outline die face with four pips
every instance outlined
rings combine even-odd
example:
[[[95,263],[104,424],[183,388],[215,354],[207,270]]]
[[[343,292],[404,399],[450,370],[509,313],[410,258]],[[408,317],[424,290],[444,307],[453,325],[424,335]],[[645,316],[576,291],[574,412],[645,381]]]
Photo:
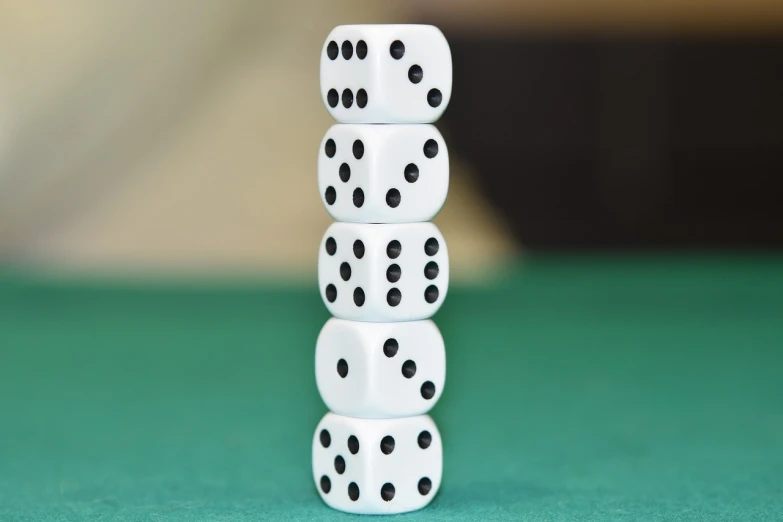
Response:
[[[435,405],[443,390],[446,368],[444,342],[439,330],[431,320],[390,323],[374,323],[343,320],[332,318],[324,326],[317,340],[315,363],[318,390],[327,407],[336,414],[364,418],[393,418],[420,415],[427,412]]]
[[[320,245],[318,263],[318,277],[321,294],[325,304],[333,316],[354,321],[381,322],[415,321],[429,318],[439,309],[447,293],[449,277],[448,251],[444,237],[433,223],[388,224],[359,224],[335,222],[327,230]]]
[[[394,419],[361,419],[327,413],[316,428],[312,445],[313,474],[316,487],[326,504],[338,510],[362,514],[390,514],[407,512],[425,507],[436,494],[442,479],[442,445],[440,435],[432,419],[426,415]]]
[[[333,29],[322,46],[320,64],[320,82],[322,99],[331,116],[341,123],[432,123],[440,117],[450,100],[452,83],[452,64],[449,46],[441,31],[432,25],[343,25]]]
[[[329,129],[321,143],[318,159],[318,183],[320,195],[325,208],[336,221],[364,223],[405,223],[429,221],[440,211],[446,199],[449,183],[449,159],[447,146],[437,128],[432,125],[384,125],[336,124]]]

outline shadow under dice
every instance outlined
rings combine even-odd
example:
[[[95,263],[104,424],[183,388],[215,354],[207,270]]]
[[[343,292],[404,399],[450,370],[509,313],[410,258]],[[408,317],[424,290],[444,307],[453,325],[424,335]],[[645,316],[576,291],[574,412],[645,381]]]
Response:
[[[433,125],[381,125],[337,124],[328,130],[321,144],[318,165],[318,183],[322,201],[330,214],[336,221],[370,223],[401,223],[429,221],[440,211],[447,196],[449,180],[449,165],[448,150],[440,133]]]
[[[431,501],[440,486],[442,474],[442,445],[439,432],[430,417],[426,415],[396,419],[360,419],[327,413],[316,429],[313,440],[313,473],[316,486],[323,500],[331,507],[348,512],[363,514],[384,514],[401,513],[422,508]]]
[[[345,123],[425,123],[437,121],[450,101],[452,82],[452,65],[449,45],[440,30],[431,25],[344,25],[334,28],[327,38],[322,49],[320,65],[320,83],[322,99],[329,113],[335,120]]]
[[[316,347],[316,379],[319,393],[329,409],[336,414],[365,418],[393,418],[420,415],[430,410],[440,397],[445,380],[445,352],[443,339],[435,324],[431,320],[396,323],[372,323],[340,320],[332,318],[326,323],[319,336]]]
[[[320,246],[318,264],[318,278],[322,297],[330,313],[335,317],[356,321],[381,322],[414,321],[429,318],[439,309],[447,293],[449,276],[448,253],[444,237],[433,223],[387,224],[359,224],[338,222],[332,224],[325,234]]]

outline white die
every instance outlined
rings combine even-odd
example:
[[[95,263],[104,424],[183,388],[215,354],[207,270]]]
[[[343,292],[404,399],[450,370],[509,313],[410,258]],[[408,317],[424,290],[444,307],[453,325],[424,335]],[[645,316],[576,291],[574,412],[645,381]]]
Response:
[[[438,28],[428,25],[343,25],[333,29],[328,36],[322,49],[320,67],[320,82],[322,99],[332,117],[342,123],[428,123],[437,121],[450,101],[452,82],[452,66],[450,49],[444,36]]]
[[[322,200],[328,212],[336,221],[372,223],[403,223],[429,221],[437,214],[445,202],[449,183],[449,159],[446,144],[436,127],[429,125],[394,125],[336,124],[328,130],[321,144],[318,163],[318,183]]]
[[[355,321],[382,322],[413,321],[429,318],[439,309],[447,293],[449,277],[448,253],[444,237],[433,223],[388,224],[360,224],[335,222],[327,230],[319,247],[318,278],[322,297],[330,313],[336,317]]]
[[[393,323],[374,323],[351,321],[332,318],[325,324],[317,339],[315,361],[317,388],[328,409],[340,415],[364,418],[393,418],[420,415],[429,411],[440,397],[445,380],[445,352],[443,339],[436,325],[431,320]]]
[[[431,418],[426,415],[396,419],[360,419],[327,413],[318,425],[313,440],[313,473],[316,486],[324,502],[332,508],[351,513],[364,514],[390,514],[407,512],[425,507],[437,493],[442,478],[442,444],[439,432]]]

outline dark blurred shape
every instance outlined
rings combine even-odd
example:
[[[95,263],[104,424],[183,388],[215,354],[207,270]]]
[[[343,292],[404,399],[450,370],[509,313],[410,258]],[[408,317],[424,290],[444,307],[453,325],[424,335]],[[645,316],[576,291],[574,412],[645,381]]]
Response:
[[[475,167],[481,187],[504,215],[523,246],[540,249],[623,247],[783,247],[783,37],[670,37],[650,35],[603,38],[592,36],[485,36],[446,31],[454,59],[454,96],[442,122],[452,149]]]

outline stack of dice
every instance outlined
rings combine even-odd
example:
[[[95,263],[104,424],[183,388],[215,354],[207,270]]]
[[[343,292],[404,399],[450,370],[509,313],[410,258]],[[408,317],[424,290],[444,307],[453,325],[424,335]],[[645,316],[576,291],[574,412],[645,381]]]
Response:
[[[439,329],[430,319],[446,297],[449,278],[448,252],[442,234],[430,221],[445,203],[449,180],[448,150],[440,133],[431,123],[438,119],[450,100],[452,79],[451,55],[447,40],[436,27],[423,25],[356,25],[335,27],[325,41],[321,55],[320,76],[321,94],[328,111],[339,123],[328,129],[319,150],[318,181],[323,204],[336,221],[327,229],[319,249],[318,278],[322,298],[333,317],[325,324],[317,340],[315,360],[317,387],[330,412],[318,423],[313,441],[313,469],[316,486],[323,500],[333,508],[351,513],[386,514],[407,512],[426,506],[437,493],[442,477],[442,441],[436,426],[427,414],[441,395],[445,380],[445,348]]]

